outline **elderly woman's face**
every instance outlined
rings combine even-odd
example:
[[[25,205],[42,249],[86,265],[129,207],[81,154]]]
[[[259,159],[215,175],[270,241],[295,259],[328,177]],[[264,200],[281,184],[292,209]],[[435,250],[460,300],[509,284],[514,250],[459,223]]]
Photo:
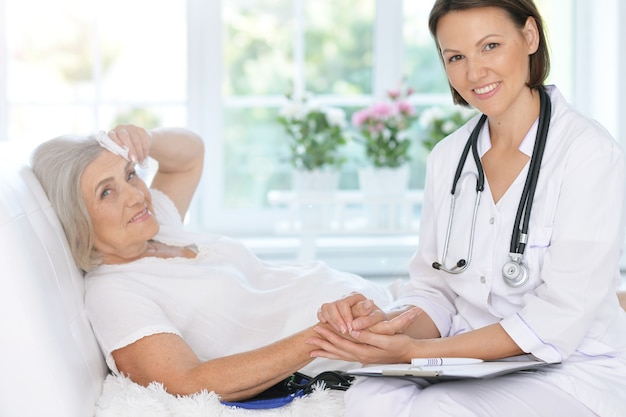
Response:
[[[159,227],[153,215],[151,197],[147,187],[143,180],[137,176],[134,165],[121,157],[104,150],[83,172],[80,183],[82,194],[94,228],[94,245],[96,249],[102,256],[104,263],[123,263],[139,257],[146,250],[146,242],[158,232]]]

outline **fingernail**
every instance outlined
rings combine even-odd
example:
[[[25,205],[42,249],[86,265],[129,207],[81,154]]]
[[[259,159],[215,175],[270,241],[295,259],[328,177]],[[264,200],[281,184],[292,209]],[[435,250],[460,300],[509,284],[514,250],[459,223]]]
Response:
[[[360,331],[355,331],[357,330],[350,332],[350,335],[354,337],[354,338],[358,338],[360,334]]]
[[[367,299],[369,300],[364,301],[364,304],[363,304],[366,309],[367,309],[371,308],[372,304],[371,300]]]

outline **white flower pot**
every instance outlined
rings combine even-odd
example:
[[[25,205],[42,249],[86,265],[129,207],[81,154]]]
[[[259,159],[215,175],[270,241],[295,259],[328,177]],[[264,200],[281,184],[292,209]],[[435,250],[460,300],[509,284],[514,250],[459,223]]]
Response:
[[[403,197],[408,188],[409,174],[409,165],[404,165],[397,168],[386,168],[368,167],[360,169],[358,173],[359,185],[364,197],[369,227],[382,230],[390,230],[400,228],[406,219],[401,218],[406,215],[403,209]]]
[[[319,192],[333,192],[337,190],[339,182],[339,171],[335,170],[327,170],[318,169],[314,170],[294,170],[292,178],[292,190],[298,193]]]
[[[369,167],[361,168],[358,173],[359,177],[359,184],[360,188],[365,195],[369,197],[400,196],[406,192],[408,186],[409,174],[409,165],[404,165],[398,168],[374,167]]]
[[[334,193],[338,189],[339,181],[339,171],[335,170],[318,170],[294,170],[292,178],[292,188],[298,203],[298,217],[302,229],[315,232],[330,228],[335,207],[334,200]]]

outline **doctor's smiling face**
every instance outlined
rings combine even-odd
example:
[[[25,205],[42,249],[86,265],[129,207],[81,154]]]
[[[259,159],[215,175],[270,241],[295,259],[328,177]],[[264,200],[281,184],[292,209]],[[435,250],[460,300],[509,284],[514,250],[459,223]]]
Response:
[[[102,257],[104,263],[115,264],[123,260],[128,261],[139,257],[147,250],[147,241],[153,238],[159,230],[159,225],[154,217],[150,193],[145,183],[136,173],[134,164],[118,156],[103,150],[99,156],[87,166],[80,179],[80,185],[84,201],[93,225],[94,237],[94,247]]]
[[[462,10],[449,11],[439,19],[436,28],[436,37],[450,85],[467,102],[490,117],[496,117],[524,108],[532,98],[531,91],[528,87],[530,76],[530,56],[537,51],[539,43],[539,34],[535,20],[531,17],[527,18],[523,27],[519,27],[505,10],[495,7],[479,7]]]

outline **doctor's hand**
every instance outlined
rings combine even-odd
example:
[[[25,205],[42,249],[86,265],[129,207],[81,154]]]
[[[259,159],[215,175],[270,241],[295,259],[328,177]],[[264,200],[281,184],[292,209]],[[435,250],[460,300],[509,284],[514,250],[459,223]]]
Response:
[[[406,335],[399,333],[383,334],[374,332],[370,330],[354,330],[346,334],[338,333],[328,326],[316,326],[315,330],[319,336],[307,339],[307,343],[318,347],[310,353],[312,357],[320,357],[357,362],[364,364],[385,363],[403,363],[410,362],[411,358],[415,356],[416,345],[421,342]],[[390,332],[394,329],[403,329],[409,326],[421,312],[421,309],[413,308],[386,322],[386,331]]]
[[[342,334],[345,334],[354,330],[363,330],[388,319],[387,315],[371,300],[359,293],[352,293],[347,296],[334,302],[322,304],[317,314],[318,320],[322,323],[328,323],[336,331]]]

